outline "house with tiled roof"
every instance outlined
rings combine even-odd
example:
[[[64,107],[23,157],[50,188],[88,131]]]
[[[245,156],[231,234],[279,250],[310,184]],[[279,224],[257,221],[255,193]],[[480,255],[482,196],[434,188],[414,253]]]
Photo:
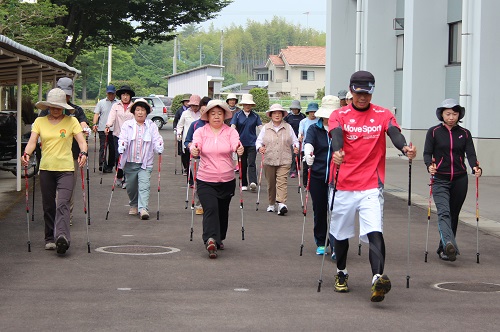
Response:
[[[279,96],[288,95],[295,99],[306,100],[314,99],[318,89],[324,88],[325,82],[326,47],[314,46],[288,46],[287,48],[281,49],[279,55],[270,55],[265,66],[268,68],[268,90],[270,95]]]

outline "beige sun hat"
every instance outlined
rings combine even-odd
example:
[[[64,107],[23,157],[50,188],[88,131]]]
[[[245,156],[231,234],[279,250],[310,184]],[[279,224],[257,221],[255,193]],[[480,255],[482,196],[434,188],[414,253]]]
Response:
[[[231,119],[233,114],[229,108],[228,104],[225,101],[221,100],[210,100],[207,105],[204,112],[203,113],[200,118],[200,119],[204,121],[208,121],[208,112],[212,109],[216,107],[218,107],[224,110],[224,119]]]
[[[340,108],[340,99],[336,96],[331,95],[327,95],[322,98],[322,100],[321,105],[319,109],[315,114],[316,117],[327,118],[329,118],[332,112],[335,110]]]
[[[237,98],[236,94],[232,93],[229,93],[226,98],[226,102],[227,104],[228,100],[233,99],[237,101],[238,101],[238,96]]]
[[[349,90],[346,95],[346,99],[349,100],[349,99],[353,99],[353,96],[351,92]]]
[[[45,101],[40,101],[35,104],[36,107],[41,110],[44,110],[50,107],[53,107],[63,109],[73,110],[74,108],[68,104],[67,105],[66,98],[66,94],[62,89],[58,88],[54,88],[47,93],[47,100]]]
[[[134,101],[134,102],[130,107],[130,112],[133,114],[135,114],[135,110],[137,106],[141,106],[145,108],[147,114],[151,113],[151,106],[148,102],[148,101],[143,98],[139,98]]]
[[[285,117],[286,116],[288,112],[282,107],[282,105],[276,103],[276,104],[271,105],[269,110],[267,111],[266,112],[266,116],[269,117],[270,117],[272,112],[277,111],[281,111],[283,113],[283,117]]]
[[[240,103],[240,104],[244,105],[242,104],[256,105],[254,101],[253,100],[253,95],[251,94],[243,94]]]

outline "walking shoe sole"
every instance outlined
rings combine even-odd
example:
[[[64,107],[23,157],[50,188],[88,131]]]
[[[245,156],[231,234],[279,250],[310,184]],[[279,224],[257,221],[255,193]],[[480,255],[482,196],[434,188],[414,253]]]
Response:
[[[383,274],[377,279],[372,287],[371,303],[372,302],[380,302],[384,300],[385,296],[391,289],[391,283],[387,275]]]
[[[445,247],[445,254],[448,258],[448,260],[452,262],[456,260],[456,250],[455,246],[451,243],[447,243]]]
[[[58,254],[65,254],[69,247],[69,244],[66,238],[62,236],[60,236],[56,241],[56,250]]]
[[[283,207],[278,211],[278,215],[284,216],[287,212],[288,212],[287,207],[283,206],[285,207]]]
[[[208,241],[207,242],[207,246],[206,248],[209,254],[209,258],[213,259],[217,258],[217,249],[216,244],[214,240],[210,240]]]

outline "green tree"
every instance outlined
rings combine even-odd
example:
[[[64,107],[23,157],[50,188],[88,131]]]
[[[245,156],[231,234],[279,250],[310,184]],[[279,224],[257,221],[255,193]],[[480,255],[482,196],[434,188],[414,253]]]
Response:
[[[36,4],[30,3],[20,3],[19,0],[0,0],[0,34],[1,34],[17,42],[62,61],[69,55],[70,51],[63,46],[64,42],[67,38],[67,34],[64,27],[54,24],[55,20],[68,14],[68,12],[65,6],[60,6],[52,3],[48,0],[39,0]]]
[[[320,100],[325,96],[325,87],[324,87],[320,89],[317,89],[316,95],[315,99]]]
[[[269,97],[266,89],[258,88],[253,88],[248,92],[253,95],[253,98],[256,105],[255,105],[254,109],[257,111],[267,111],[269,108]]]

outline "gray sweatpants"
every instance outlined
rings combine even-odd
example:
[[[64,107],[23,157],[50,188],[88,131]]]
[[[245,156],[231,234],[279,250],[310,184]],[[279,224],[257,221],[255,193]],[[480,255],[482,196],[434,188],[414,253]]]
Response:
[[[45,243],[54,242],[60,234],[66,236],[67,240],[71,241],[69,224],[70,218],[70,201],[73,190],[73,186],[74,172],[65,172],[40,170],[40,179],[45,226]],[[56,192],[57,194],[57,202],[56,199]]]

